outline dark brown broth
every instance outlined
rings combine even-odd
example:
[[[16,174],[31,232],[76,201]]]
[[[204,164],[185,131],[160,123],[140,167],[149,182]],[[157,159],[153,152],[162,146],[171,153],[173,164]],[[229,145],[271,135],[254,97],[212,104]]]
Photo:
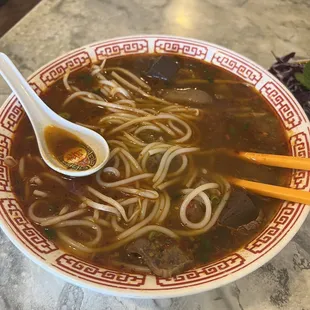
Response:
[[[239,84],[229,85],[212,83],[212,80],[232,80],[242,82],[239,78],[227,72],[212,65],[207,65],[195,60],[180,58],[182,68],[191,69],[197,78],[210,80],[209,84],[189,84],[185,87],[196,87],[209,93],[218,99],[213,105],[205,107],[205,116],[199,124],[201,139],[201,149],[225,148],[266,153],[289,154],[288,146],[284,131],[279,120],[263,98],[253,88]],[[283,169],[261,166],[225,156],[196,157],[197,164],[212,171],[260,181],[272,184],[285,185],[287,181],[288,172]],[[240,247],[254,237],[257,231],[249,235],[242,235],[223,227],[217,225],[210,232],[196,238],[182,238],[182,249],[191,249],[198,246],[203,240],[207,240],[210,244],[206,259],[201,260],[197,257],[196,261],[197,265],[217,259]],[[76,99],[63,110],[61,104],[68,96],[68,92],[63,85],[62,81],[58,81],[41,96],[45,103],[58,113],[66,112],[69,116],[71,121],[92,124],[106,113],[103,108]],[[26,154],[39,155],[33,131],[28,119],[24,118],[20,124],[12,148],[12,155],[18,159]],[[117,58],[107,61],[107,66],[119,66],[130,70],[138,75],[145,69],[147,56],[127,56],[123,58]],[[91,90],[96,92],[98,86],[86,69],[70,75],[71,84],[77,86],[82,90]],[[279,205],[279,201],[265,198],[255,195],[250,195],[256,205],[265,212],[264,226],[275,212]],[[109,260],[122,258],[126,262],[128,258],[123,249],[109,253],[96,256],[94,261],[105,266],[110,266]],[[52,209],[60,210],[65,203],[74,199],[60,187],[57,187],[57,196],[51,199]],[[78,191],[83,185],[87,184],[100,189],[92,176],[71,180],[70,185],[74,191]],[[16,170],[12,170],[12,178],[15,192],[24,200],[24,183],[18,176]],[[173,208],[166,222],[167,227],[178,228],[178,211]],[[149,80],[148,82],[152,88],[152,93],[156,95],[166,85]],[[35,172],[39,169],[36,163],[28,163],[27,171]],[[87,236],[81,236],[75,229],[70,230],[71,235],[77,238],[87,238]],[[107,233],[101,245],[108,243],[109,237],[115,235],[112,231]],[[29,206],[33,200],[25,202],[25,209]],[[51,183],[47,182],[46,187],[50,189]],[[114,197],[115,193],[111,191],[110,196]],[[173,188],[168,191],[173,194]],[[186,75],[183,79],[189,79]]]

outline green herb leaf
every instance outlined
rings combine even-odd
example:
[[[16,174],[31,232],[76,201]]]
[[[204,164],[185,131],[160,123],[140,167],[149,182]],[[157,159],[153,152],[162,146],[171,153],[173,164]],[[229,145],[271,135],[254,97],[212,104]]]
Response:
[[[77,80],[82,83],[87,87],[92,87],[93,83],[94,83],[94,79],[93,76],[92,76],[88,73],[83,72],[83,73],[77,76]]]
[[[153,231],[151,232],[150,233],[148,237],[149,240],[152,241],[156,240],[160,235],[161,234],[155,231]]]
[[[310,83],[310,61],[307,63],[306,64],[304,68],[304,74],[305,78],[307,81],[307,83]]]
[[[102,95],[101,90],[100,92],[100,88],[93,88],[93,92],[98,95]]]
[[[214,83],[214,79],[210,76],[208,76],[207,79],[210,84]]]
[[[63,112],[59,113],[59,115],[60,116],[65,119],[69,120],[71,117],[72,116],[68,113],[66,112]]]
[[[248,131],[247,130],[249,129],[250,125],[250,123],[249,122],[245,122],[244,125],[244,130]]]
[[[56,235],[56,233],[54,229],[48,228],[44,228],[44,233],[49,240],[51,240],[55,239]]]
[[[35,138],[35,136],[33,135],[29,136],[28,135],[25,139],[28,141],[34,140]]]
[[[214,205],[218,205],[220,201],[220,198],[219,197],[215,195],[211,195],[210,199],[213,206]]]
[[[295,73],[295,78],[305,87],[310,90],[310,62],[309,62],[305,65],[303,73]]]
[[[234,126],[230,125],[228,129],[229,134],[233,136],[237,135],[236,134],[236,130]]]

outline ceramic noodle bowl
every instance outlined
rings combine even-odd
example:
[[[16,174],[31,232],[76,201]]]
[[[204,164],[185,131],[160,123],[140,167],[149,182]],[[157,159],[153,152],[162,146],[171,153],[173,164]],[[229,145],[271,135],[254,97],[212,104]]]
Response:
[[[4,163],[4,158],[11,154],[12,141],[20,123],[25,114],[15,96],[11,95],[2,106],[0,112],[0,149],[1,153],[0,170],[0,226],[12,242],[28,257],[43,268],[71,283],[107,294],[139,298],[160,298],[190,295],[216,288],[243,277],[260,267],[280,251],[296,233],[309,213],[306,205],[283,201],[275,214],[262,231],[240,249],[208,264],[190,270],[171,278],[163,278],[155,276],[108,269],[94,265],[62,250],[39,231],[24,214],[24,208],[13,191],[9,172]],[[30,76],[28,82],[39,95],[64,76],[68,69],[72,72],[107,59],[129,55],[155,54],[160,55],[178,55],[208,63],[234,74],[253,87],[260,93],[280,120],[286,133],[290,151],[293,156],[310,157],[310,127],[305,114],[290,92],[273,76],[254,62],[236,53],[224,48],[207,42],[179,37],[155,35],[140,35],[113,39],[95,43],[80,48],[60,57],[46,65]],[[305,171],[292,171],[289,182],[290,186],[299,190],[309,191],[309,173]]]

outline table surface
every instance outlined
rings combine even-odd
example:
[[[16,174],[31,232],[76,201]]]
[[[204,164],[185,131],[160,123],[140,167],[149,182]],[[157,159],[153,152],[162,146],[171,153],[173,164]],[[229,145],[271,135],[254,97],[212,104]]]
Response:
[[[222,45],[238,52],[267,67],[273,62],[272,50],[279,55],[294,51],[301,56],[310,56],[310,0],[305,0],[113,0],[44,0],[5,35],[0,40],[0,50],[10,56],[26,77],[45,63],[64,53],[88,43],[118,36],[146,33],[172,34],[202,39]],[[222,288],[190,297],[161,300],[138,300],[106,296],[68,284],[38,267],[16,249],[4,234],[0,230],[0,309],[42,310],[47,309],[90,309],[94,310],[109,309],[193,309],[216,309],[263,310],[283,309],[310,310],[310,219],[308,219],[293,240],[274,258],[264,266],[246,277]],[[10,91],[1,79],[0,84],[0,104],[9,95]]]

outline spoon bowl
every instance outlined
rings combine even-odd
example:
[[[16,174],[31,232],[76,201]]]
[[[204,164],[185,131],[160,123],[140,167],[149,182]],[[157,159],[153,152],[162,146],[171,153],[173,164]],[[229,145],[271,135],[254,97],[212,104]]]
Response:
[[[30,120],[34,130],[41,156],[47,165],[54,170],[60,173],[68,176],[77,177],[87,176],[96,172],[102,168],[108,160],[109,156],[109,147],[105,139],[100,135],[92,130],[73,123],[63,118],[50,109],[39,97],[26,81],[10,59],[4,54],[0,52],[0,73],[16,95]],[[52,127],[55,129],[55,136],[57,136],[56,130],[60,130],[67,133],[71,138],[71,140],[76,140],[78,146],[72,149],[67,151],[67,158],[64,153],[59,157],[52,153],[50,145],[48,140],[47,129]]]

